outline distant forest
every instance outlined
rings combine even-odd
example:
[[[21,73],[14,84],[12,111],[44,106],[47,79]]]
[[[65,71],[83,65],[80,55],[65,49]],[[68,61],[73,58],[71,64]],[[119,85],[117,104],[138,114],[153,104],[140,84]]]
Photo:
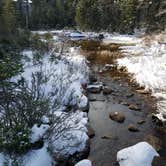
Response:
[[[162,30],[166,28],[166,0],[0,0],[0,31],[2,35],[7,31],[13,31],[17,28],[20,28],[33,30],[44,29],[51,29],[72,28],[70,27],[78,28],[82,30],[94,30],[92,31],[106,30],[110,32],[132,33],[134,29],[146,28],[148,31],[152,31],[160,29]]]

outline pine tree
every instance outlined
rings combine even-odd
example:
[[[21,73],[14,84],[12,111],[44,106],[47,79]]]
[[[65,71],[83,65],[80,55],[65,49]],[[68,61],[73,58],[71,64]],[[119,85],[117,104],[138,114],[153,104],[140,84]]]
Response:
[[[14,4],[12,0],[4,0],[3,2],[1,16],[1,20],[2,18],[1,23],[2,21],[1,27],[1,31],[2,31],[4,35],[8,35],[15,34],[17,28],[16,19],[16,12]]]

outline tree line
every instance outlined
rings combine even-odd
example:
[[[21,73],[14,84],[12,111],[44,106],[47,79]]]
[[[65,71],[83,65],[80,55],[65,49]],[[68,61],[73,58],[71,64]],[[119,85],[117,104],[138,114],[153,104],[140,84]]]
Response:
[[[75,27],[84,30],[107,30],[111,32],[115,31],[123,33],[129,33],[133,32],[134,28],[146,28],[150,31],[158,29],[165,29],[166,23],[166,5],[165,0],[100,0],[31,0],[0,0],[0,30],[1,34],[5,34],[7,30],[7,32],[11,33],[15,32],[15,28],[24,28],[33,30],[42,29],[58,29],[66,27]]]

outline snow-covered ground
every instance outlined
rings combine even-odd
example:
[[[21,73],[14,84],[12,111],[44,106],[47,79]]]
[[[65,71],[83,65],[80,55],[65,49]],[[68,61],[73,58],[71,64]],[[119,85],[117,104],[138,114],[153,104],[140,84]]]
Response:
[[[164,41],[163,41],[166,36],[166,35],[162,34],[163,35],[156,35],[148,37],[125,36],[117,35],[115,36],[111,36],[107,38],[107,42],[114,42],[119,43],[132,44],[129,46],[122,46],[121,49],[122,54],[123,52],[124,58],[118,59],[118,62],[117,60],[119,66],[124,66],[127,68],[128,72],[134,74],[134,78],[140,85],[145,87],[145,89],[150,90],[152,91],[152,95],[156,97],[158,102],[157,103],[158,118],[163,121],[166,121],[166,120],[163,115],[166,115],[166,61],[166,45]]]
[[[28,50],[23,51],[23,65],[24,70],[21,74],[11,78],[11,81],[18,81],[22,77],[27,81],[27,85],[31,90],[35,85],[41,94],[50,99],[50,112],[52,115],[53,125],[49,125],[49,119],[46,115],[41,119],[42,123],[39,127],[38,124],[34,124],[32,128],[31,141],[33,143],[37,141],[44,136],[47,130],[51,130],[50,136],[45,138],[45,143],[44,147],[38,150],[34,150],[22,157],[23,161],[20,163],[24,166],[43,166],[50,165],[53,161],[50,155],[47,150],[48,145],[52,150],[53,155],[62,155],[66,156],[74,154],[75,152],[79,152],[83,151],[89,138],[88,138],[87,134],[87,130],[86,126],[88,122],[88,118],[87,113],[80,111],[88,106],[88,98],[84,94],[84,90],[82,86],[88,82],[88,68],[86,63],[86,59],[78,53],[76,48],[70,48],[60,55],[59,52],[51,52],[47,54],[38,57],[37,52],[32,51]],[[66,112],[68,106],[74,106],[77,110],[73,112]],[[0,156],[2,163],[5,157],[2,153]],[[4,165],[0,163],[0,166]]]

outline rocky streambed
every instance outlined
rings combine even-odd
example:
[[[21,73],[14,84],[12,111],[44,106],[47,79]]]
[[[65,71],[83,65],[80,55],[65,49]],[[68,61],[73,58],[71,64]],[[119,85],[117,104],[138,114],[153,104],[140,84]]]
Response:
[[[108,44],[104,44],[99,41],[77,41],[77,44],[81,46],[81,54],[85,55],[89,61],[90,73],[90,84],[88,87],[88,93],[90,102],[89,117],[90,128],[89,131],[89,135],[91,138],[91,142],[89,159],[91,160],[94,166],[110,166],[119,165],[116,161],[116,155],[118,151],[124,148],[135,144],[141,141],[146,141],[150,143],[160,154],[160,158],[155,161],[153,165],[158,166],[165,166],[166,160],[166,144],[165,142],[166,138],[166,134],[160,125],[153,122],[152,118],[152,114],[156,109],[156,99],[152,97],[150,92],[145,91],[143,87],[139,87],[132,79],[132,76],[128,74],[124,68],[119,68],[116,63],[116,59],[122,57],[119,48],[120,45],[112,43]]]

